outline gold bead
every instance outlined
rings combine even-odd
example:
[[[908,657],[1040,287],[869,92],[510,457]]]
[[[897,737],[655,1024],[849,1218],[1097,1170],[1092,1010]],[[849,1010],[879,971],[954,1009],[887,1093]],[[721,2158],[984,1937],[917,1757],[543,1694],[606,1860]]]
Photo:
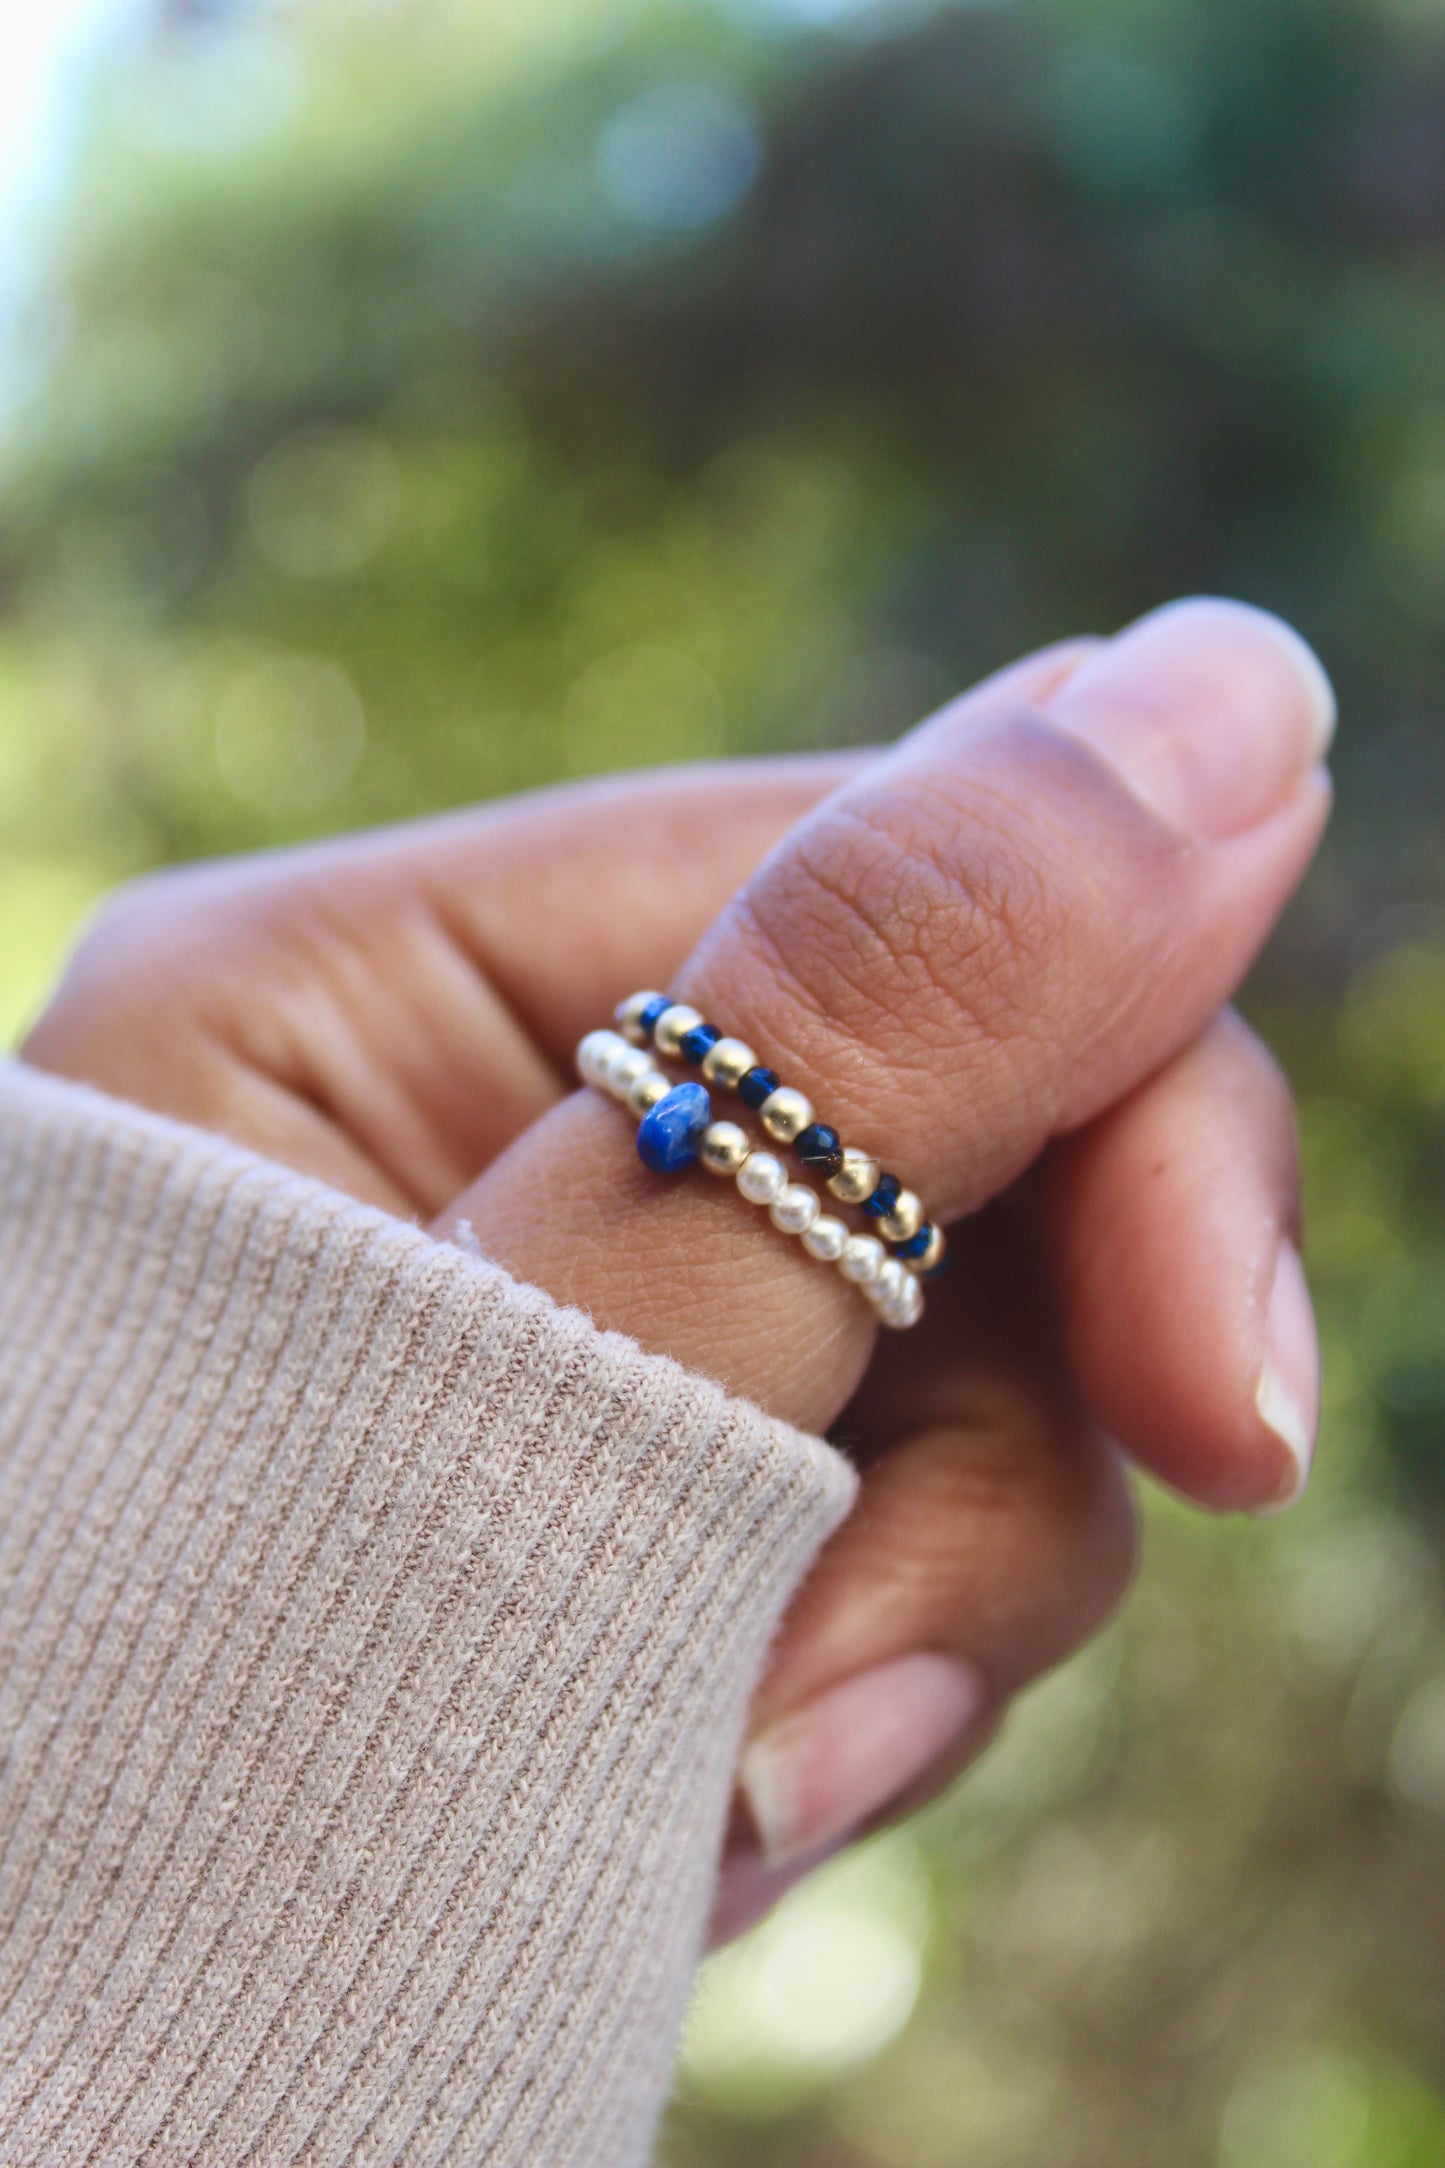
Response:
[[[946,1252],[946,1240],[942,1228],[935,1224],[931,1228],[929,1243],[920,1257],[903,1260],[916,1276],[931,1273],[941,1262]]]
[[[813,1106],[802,1093],[788,1087],[779,1087],[764,1101],[759,1111],[760,1122],[769,1135],[781,1142],[790,1143],[815,1120]]]
[[[627,1103],[632,1112],[640,1116],[646,1115],[673,1087],[670,1078],[658,1071],[649,1068],[634,1081],[627,1095]]]
[[[872,1195],[879,1181],[881,1170],[878,1162],[867,1154],[846,1146],[843,1151],[843,1162],[839,1172],[829,1179],[826,1186],[834,1196],[847,1203],[861,1204]]]
[[[647,1043],[647,1038],[641,1027],[639,1020],[644,1009],[653,1002],[664,997],[654,990],[645,990],[634,994],[618,1005],[614,1018],[617,1028],[631,1045],[643,1048]]]
[[[727,1121],[713,1122],[704,1132],[699,1143],[699,1157],[702,1164],[709,1172],[719,1175],[735,1175],[749,1154],[751,1144],[747,1133],[737,1124]]]
[[[717,1041],[705,1056],[701,1066],[703,1078],[734,1090],[743,1076],[756,1065],[756,1057],[752,1049],[739,1039],[725,1037]]]
[[[653,1042],[658,1052],[674,1059],[680,1054],[680,1039],[703,1022],[700,1012],[683,1004],[674,1004],[664,1011],[654,1027]]]
[[[879,1234],[891,1244],[909,1241],[922,1227],[925,1215],[922,1203],[915,1193],[901,1189],[890,1212],[879,1217],[876,1223]]]

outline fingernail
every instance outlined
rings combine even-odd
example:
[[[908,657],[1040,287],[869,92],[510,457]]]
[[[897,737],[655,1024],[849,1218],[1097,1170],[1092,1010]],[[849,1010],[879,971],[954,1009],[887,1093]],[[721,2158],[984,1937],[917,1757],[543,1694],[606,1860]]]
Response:
[[[1318,1424],[1320,1396],[1319,1346],[1313,1308],[1299,1251],[1287,1240],[1279,1251],[1266,1317],[1266,1352],[1255,1395],[1255,1405],[1263,1421],[1287,1449],[1278,1492],[1262,1511],[1279,1511],[1295,1501],[1304,1489],[1312,1461]]]
[[[856,1829],[916,1779],[978,1716],[985,1700],[981,1679],[968,1665],[934,1652],[918,1652],[868,1669],[827,1690],[750,1742],[741,1760],[738,1782],[753,1819],[765,1863],[774,1868]]]
[[[1140,797],[1169,822],[1202,839],[1219,840],[1245,832],[1281,808],[1331,745],[1336,715],[1334,695],[1323,666],[1302,637],[1274,615],[1236,602],[1201,599],[1170,605],[1136,622],[1084,661],[1047,702],[1047,712],[1110,761]]]

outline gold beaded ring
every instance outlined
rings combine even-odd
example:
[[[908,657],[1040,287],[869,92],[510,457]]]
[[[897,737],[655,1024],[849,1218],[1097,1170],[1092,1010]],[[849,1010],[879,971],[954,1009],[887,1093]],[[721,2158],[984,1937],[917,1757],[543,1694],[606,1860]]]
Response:
[[[779,1230],[797,1237],[810,1255],[836,1267],[869,1298],[882,1323],[901,1330],[918,1322],[924,1306],[920,1279],[942,1268],[946,1240],[919,1200],[868,1153],[843,1145],[835,1128],[818,1120],[808,1099],[758,1062],[751,1048],[708,1024],[698,1011],[651,990],[632,996],[617,1009],[617,1030],[588,1033],[577,1050],[582,1079],[627,1104],[639,1120],[638,1153],[652,1170],[669,1174],[698,1160],[711,1173],[731,1176],[746,1199],[766,1208]],[[839,1202],[862,1207],[877,1232],[853,1233],[840,1218],[822,1212],[822,1201],[809,1183],[790,1180],[782,1159],[768,1149],[756,1149],[739,1123],[713,1119],[708,1084],[734,1092],[759,1119],[769,1138],[792,1149],[804,1168],[819,1173]],[[697,1066],[705,1082],[675,1082],[656,1067],[649,1051]]]

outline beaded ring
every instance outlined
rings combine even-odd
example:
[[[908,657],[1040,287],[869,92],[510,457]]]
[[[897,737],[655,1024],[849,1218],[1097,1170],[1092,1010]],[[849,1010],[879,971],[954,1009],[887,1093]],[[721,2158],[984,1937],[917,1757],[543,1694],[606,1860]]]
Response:
[[[797,1236],[811,1256],[836,1265],[871,1300],[882,1323],[899,1330],[917,1323],[924,1307],[920,1278],[940,1271],[947,1250],[942,1230],[929,1221],[921,1201],[868,1154],[843,1145],[835,1128],[817,1119],[809,1101],[762,1065],[744,1042],[724,1036],[696,1010],[651,990],[632,996],[617,1009],[618,1031],[593,1031],[578,1046],[578,1068],[584,1080],[626,1103],[639,1120],[638,1151],[645,1164],[657,1172],[673,1172],[698,1160],[714,1174],[732,1176],[747,1200],[766,1208],[779,1231]],[[878,1233],[852,1234],[843,1220],[823,1213],[818,1195],[809,1183],[790,1181],[783,1161],[768,1149],[757,1150],[738,1123],[713,1120],[710,1095],[703,1083],[674,1083],[650,1060],[648,1050],[698,1066],[708,1082],[736,1092],[774,1140],[790,1146],[804,1167],[821,1173],[830,1192],[843,1203],[858,1205],[873,1220]]]

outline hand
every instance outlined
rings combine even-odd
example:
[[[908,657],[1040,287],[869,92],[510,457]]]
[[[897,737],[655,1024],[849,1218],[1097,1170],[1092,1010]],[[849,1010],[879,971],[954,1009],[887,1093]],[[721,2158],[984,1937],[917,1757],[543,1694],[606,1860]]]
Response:
[[[1313,1329],[1294,1246],[1295,1166],[1288,1103],[1272,1064],[1236,1022],[1213,1022],[1306,863],[1325,818],[1329,691],[1309,653],[1274,621],[1225,604],[1162,612],[1113,643],[1056,650],[988,683],[879,761],[696,771],[551,796],[317,850],[143,882],[88,936],[27,1057],[231,1135],[392,1209],[469,1219],[486,1249],[517,1271],[803,1423],[836,1427],[864,1464],[865,1506],[825,1555],[780,1643],[743,1770],[750,1817],[772,1861],[810,1856],[899,1797],[917,1798],[979,1750],[1013,1691],[1093,1628],[1115,1603],[1132,1561],[1132,1518],[1116,1440],[1188,1494],[1220,1507],[1278,1503],[1303,1480],[1317,1402]],[[876,1147],[951,1220],[996,1202],[955,1234],[955,1272],[934,1289],[927,1326],[878,1350],[860,1298],[702,1176],[668,1186],[640,1169],[625,1116],[564,1082],[572,1046],[623,991],[666,985],[753,1042],[856,1141]],[[844,790],[809,815],[688,952],[777,835],[836,781]]]
[[[543,792],[462,813],[288,851],[153,873],[118,892],[83,938],[51,1002],[21,1049],[25,1060],[224,1136],[400,1216],[429,1220],[533,1121],[575,1089],[574,1045],[634,982],[665,977],[788,826],[860,767],[860,757],[832,755],[663,771]]]

